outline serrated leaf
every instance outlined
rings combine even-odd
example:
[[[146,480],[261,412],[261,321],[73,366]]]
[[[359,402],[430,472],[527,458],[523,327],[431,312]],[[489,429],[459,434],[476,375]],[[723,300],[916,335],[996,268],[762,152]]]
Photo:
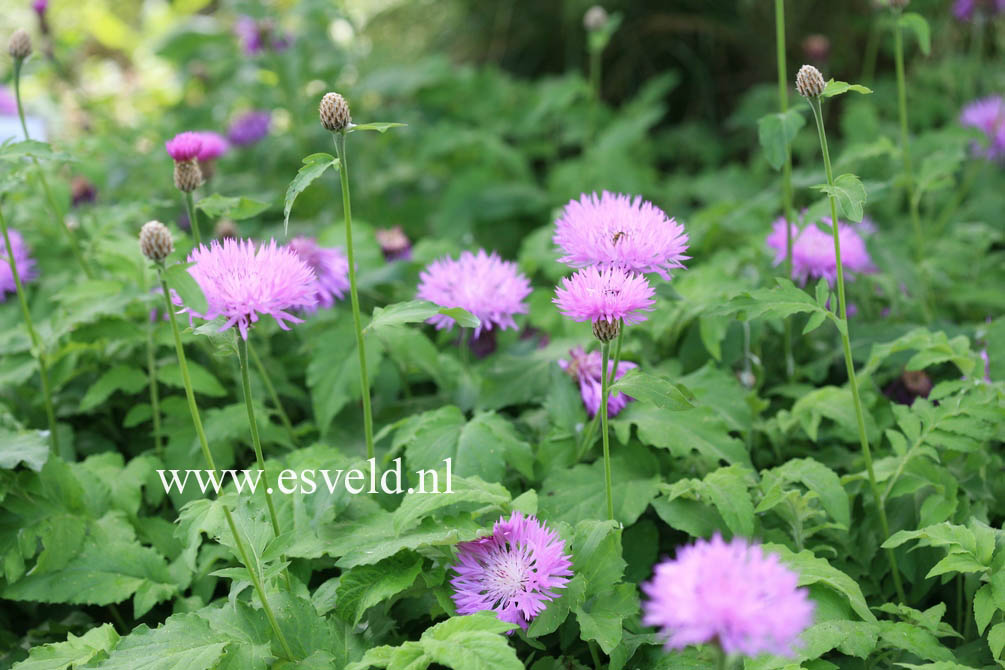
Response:
[[[78,637],[69,632],[66,641],[38,646],[31,649],[28,658],[14,665],[10,670],[66,670],[83,666],[101,653],[110,651],[118,642],[120,638],[111,624],[106,623],[90,630]]]
[[[784,113],[773,113],[766,115],[758,120],[758,138],[768,163],[776,170],[781,169],[787,157],[790,143],[805,123],[805,119],[798,108],[793,108]]]
[[[145,372],[136,367],[127,365],[118,365],[105,372],[95,383],[90,386],[81,401],[79,411],[86,412],[103,403],[116,391],[123,391],[129,394],[135,394],[147,386],[148,378]]]
[[[977,590],[974,596],[973,608],[978,635],[983,635],[984,631],[987,627],[998,608],[997,608],[992,595],[992,588],[990,584],[986,584]]]
[[[685,387],[675,385],[667,379],[651,375],[634,368],[627,371],[610,386],[611,393],[620,392],[632,398],[655,406],[661,409],[674,410],[682,410],[694,407],[694,395]]]
[[[927,56],[931,54],[931,43],[930,28],[926,19],[921,15],[915,12],[906,12],[901,15],[898,21],[898,27],[913,32],[918,41],[919,47],[924,55]]]
[[[326,153],[315,153],[303,158],[303,165],[289,185],[284,200],[284,233],[288,230],[289,217],[293,206],[298,196],[317,179],[323,175],[330,167],[338,168],[338,159]]]
[[[205,314],[208,310],[208,302],[200,286],[188,271],[191,264],[187,263],[179,263],[167,267],[163,274],[169,289],[173,289],[181,299],[183,305],[197,314]]]
[[[438,314],[448,316],[463,327],[477,327],[480,323],[479,319],[467,311],[460,308],[442,308],[428,301],[422,300],[412,300],[374,309],[372,319],[364,331],[378,330],[382,328],[401,325],[407,323],[423,322]]]
[[[106,660],[93,666],[96,670],[207,670],[214,667],[231,639],[218,632],[211,630],[207,621],[195,614],[175,614],[166,620],[164,624],[153,630],[142,624],[121,640]]]
[[[17,433],[4,429],[0,429],[0,469],[13,469],[22,463],[28,468],[37,472],[41,471],[50,454],[49,439],[47,432],[37,431],[29,431],[21,433]]]
[[[866,622],[875,622],[876,618],[870,609],[857,582],[840,570],[832,566],[826,559],[816,556],[809,550],[794,552],[784,545],[765,543],[762,549],[767,553],[776,552],[786,564],[799,574],[799,584],[803,586],[814,584],[821,584],[830,588],[847,599],[852,609]]]
[[[423,561],[422,557],[410,552],[403,552],[373,565],[358,566],[342,574],[336,593],[336,614],[343,619],[355,625],[359,622],[366,610],[408,588],[419,574]]]
[[[822,184],[813,187],[836,199],[839,210],[846,218],[854,222],[860,222],[864,215],[864,205],[867,196],[866,189],[858,177],[849,173],[838,176],[834,181],[834,185]]]

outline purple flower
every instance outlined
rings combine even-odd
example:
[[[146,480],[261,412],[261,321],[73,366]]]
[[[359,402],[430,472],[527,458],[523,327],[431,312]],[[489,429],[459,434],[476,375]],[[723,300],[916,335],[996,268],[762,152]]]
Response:
[[[201,151],[203,141],[200,133],[189,131],[179,134],[165,143],[167,152],[175,162],[185,162],[197,159]]]
[[[832,287],[837,277],[837,266],[830,217],[823,217],[820,222],[829,230],[823,230],[816,224],[810,223],[801,230],[796,226],[792,225],[792,279],[804,285],[811,279],[824,277]],[[874,268],[863,238],[857,229],[839,221],[838,232],[841,247],[842,263],[845,270],[854,273],[864,273],[873,272]],[[766,240],[767,246],[775,251],[774,265],[782,263],[786,257],[785,218],[780,216],[773,224],[773,228]]]
[[[278,246],[275,240],[257,247],[253,241],[227,238],[221,242],[213,240],[208,248],[202,244],[192,251],[187,260],[193,264],[188,271],[202,289],[208,303],[208,311],[204,314],[195,313],[190,307],[182,310],[208,321],[222,316],[227,319],[220,331],[236,325],[245,340],[249,326],[259,320],[259,314],[271,315],[283,330],[289,330],[286,321],[301,324],[302,320],[289,313],[290,309],[311,309],[316,303],[317,279],[306,263],[290,248]]]
[[[386,261],[391,262],[397,260],[407,260],[411,258],[411,244],[409,239],[400,225],[396,225],[390,228],[376,230],[375,236],[384,256]]]
[[[597,351],[586,353],[582,347],[577,347],[569,351],[570,360],[559,360],[557,364],[578,382],[583,402],[590,417],[595,416],[600,407],[602,392],[602,354]],[[632,398],[619,392],[614,392],[609,395],[608,406],[608,416],[613,417],[621,411]],[[620,379],[628,370],[638,367],[634,362],[620,361],[614,379]],[[608,364],[613,367],[613,360]]]
[[[195,133],[199,138],[202,143],[197,155],[197,159],[202,162],[216,159],[225,153],[229,148],[229,144],[226,138],[218,133],[210,131],[199,131]]]
[[[317,277],[316,297],[317,305],[309,310],[314,311],[318,306],[326,308],[332,307],[336,299],[342,299],[349,288],[348,271],[349,266],[347,257],[340,247],[328,248],[320,247],[314,238],[296,237],[289,242],[288,247],[294,251],[307,265]]]
[[[34,269],[35,265],[34,259],[30,257],[28,248],[19,232],[13,229],[8,228],[8,232],[11,248],[7,248],[2,236],[0,236],[0,303],[6,299],[6,294],[16,292],[16,282],[10,266],[9,257],[12,252],[17,269],[18,276],[22,282],[29,282],[38,276]]]
[[[643,275],[630,273],[621,268],[613,267],[602,270],[596,267],[588,267],[578,271],[570,277],[563,278],[561,284],[556,289],[556,296],[553,301],[564,315],[575,321],[606,321],[612,323],[622,318],[627,325],[644,321],[647,317],[640,311],[652,311],[654,290]]]
[[[43,15],[46,11],[48,6],[48,0],[33,0],[32,5],[33,10],[39,15]]]
[[[799,636],[812,622],[813,604],[808,598],[807,590],[798,588],[799,576],[780,562],[777,554],[765,554],[760,547],[738,537],[727,543],[717,535],[710,541],[700,540],[679,550],[676,558],[656,565],[653,580],[641,586],[648,599],[643,606],[643,624],[660,627],[668,649],[682,649],[690,645],[715,642],[728,654],[741,654],[752,657],[765,653],[789,657]]]
[[[527,312],[527,306],[523,301],[531,291],[529,280],[519,271],[515,263],[502,260],[494,251],[490,254],[481,249],[475,254],[464,250],[458,259],[446,257],[433,261],[420,275],[417,297],[447,308],[459,307],[475,315],[481,322],[474,332],[476,338],[483,330],[517,328],[513,315]],[[438,314],[428,320],[439,329],[452,329],[455,322],[450,316]]]
[[[495,523],[492,535],[458,545],[458,564],[450,567],[458,575],[450,580],[454,590],[453,598],[459,614],[465,615],[483,611],[495,611],[500,620],[516,624],[526,630],[531,620],[545,609],[547,603],[557,597],[555,589],[564,588],[571,574],[571,556],[565,554],[565,542],[533,516],[525,517],[515,510],[508,520],[502,517]]]
[[[989,13],[994,14],[1005,12],[1005,0],[956,0],[953,6],[953,11],[954,15],[958,20],[967,21],[972,19],[975,12],[978,8],[986,9]]]
[[[973,102],[964,107],[960,116],[960,123],[965,127],[975,128],[984,134],[986,142],[986,147],[975,142],[973,148],[974,154],[992,160],[1005,158],[1005,99],[1001,96],[990,96]]]
[[[572,200],[566,205],[561,218],[557,222],[553,240],[565,254],[560,261],[576,268],[591,266],[605,267],[621,267],[636,273],[656,273],[665,280],[670,280],[669,270],[682,267],[688,244],[688,237],[682,226],[648,201],[621,194],[613,194],[605,191],[599,196],[582,194],[579,200]]]
[[[232,144],[242,146],[253,144],[261,140],[268,134],[270,122],[270,112],[262,110],[255,110],[244,113],[234,120],[228,129],[227,137]]]
[[[267,48],[271,48],[276,51],[284,51],[289,45],[291,40],[288,35],[277,31],[272,21],[267,19],[259,21],[250,16],[242,15],[235,22],[234,31],[241,42],[242,48],[247,55],[257,55]]]
[[[17,104],[16,99],[12,93],[5,87],[0,87],[0,115],[5,116],[17,116]]]

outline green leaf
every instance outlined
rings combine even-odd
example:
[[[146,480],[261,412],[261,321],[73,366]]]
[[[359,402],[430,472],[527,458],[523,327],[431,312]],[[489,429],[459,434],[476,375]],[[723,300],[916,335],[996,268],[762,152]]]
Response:
[[[681,410],[695,407],[693,402],[694,397],[686,387],[675,385],[667,379],[642,372],[637,368],[632,368],[610,386],[611,394],[620,392],[635,399],[655,406],[661,409],[674,410]]]
[[[978,635],[983,635],[984,631],[987,627],[998,608],[997,609],[992,596],[992,588],[990,584],[986,584],[977,590],[974,596],[973,607],[975,619]]]
[[[194,392],[203,394],[213,397],[225,397],[227,392],[214,375],[201,365],[189,359],[187,365],[192,386]],[[178,388],[184,388],[184,382],[179,365],[175,363],[169,363],[158,368],[157,373],[158,380],[163,383]]]
[[[909,652],[926,660],[952,662],[955,658],[951,650],[942,645],[934,635],[921,627],[905,622],[880,621],[880,637],[882,641],[895,647]]]
[[[145,372],[136,367],[127,365],[118,365],[105,372],[95,383],[90,386],[81,401],[79,411],[86,412],[102,404],[116,391],[123,391],[128,394],[134,394],[145,388],[148,383],[148,378]]]
[[[95,670],[208,670],[216,665],[230,640],[222,634],[211,630],[206,620],[193,613],[172,615],[157,629],[150,629],[143,623],[121,640],[106,660],[94,666]]]
[[[857,176],[849,173],[845,173],[835,178],[833,187],[828,184],[814,185],[815,188],[836,199],[840,213],[853,222],[860,222],[864,215],[864,206],[867,196],[866,189]]]
[[[365,131],[376,131],[382,134],[386,132],[390,128],[406,126],[408,124],[393,122],[370,122],[372,123],[360,124],[351,124],[346,128],[346,132]]]
[[[825,89],[822,94],[822,97],[832,97],[844,94],[849,91],[853,91],[862,94],[872,94],[872,90],[864,86],[856,84],[851,84],[841,81],[836,81],[832,79],[826,83]]]
[[[510,494],[503,485],[495,483],[488,483],[476,477],[466,478],[454,476],[450,484],[450,492],[445,491],[420,493],[415,491],[406,496],[399,507],[392,513],[394,530],[396,535],[416,526],[425,518],[444,508],[462,505],[467,509],[478,510],[483,513],[500,513],[511,500]],[[442,488],[447,488],[443,483]]]
[[[452,618],[426,630],[422,635],[419,642],[426,655],[433,661],[456,670],[523,670],[524,666],[504,636],[500,634],[512,629],[514,625],[499,621],[493,612]]]
[[[601,594],[574,610],[580,626],[582,640],[595,640],[606,654],[610,654],[621,643],[623,632],[623,621],[637,615],[639,611],[638,591],[634,584],[619,584],[610,592]]]
[[[120,638],[111,624],[106,623],[90,630],[78,637],[69,632],[66,641],[38,646],[31,649],[28,658],[14,665],[11,670],[66,670],[83,666],[97,656],[112,649],[118,642]]]
[[[636,426],[638,439],[648,445],[668,449],[673,456],[683,458],[697,453],[708,471],[720,466],[722,461],[731,464],[740,464],[752,467],[746,446],[742,440],[732,436],[726,419],[712,408],[705,405],[693,409],[672,413],[639,403],[630,403],[611,424],[620,441],[627,444],[632,424]]]
[[[735,296],[725,304],[715,309],[715,313],[734,314],[741,320],[749,320],[762,317],[783,319],[795,313],[816,312],[832,316],[818,304],[811,296],[787,279],[778,278],[776,287],[769,289],[758,289]]]
[[[747,479],[751,472],[739,464],[725,468],[721,468],[707,475],[702,482],[701,492],[707,496],[722,516],[729,530],[735,535],[746,537],[753,536],[755,520],[754,508],[748,489]]]
[[[16,142],[7,142],[0,145],[0,160],[11,161],[18,161],[26,157],[42,160],[51,160],[63,162],[77,161],[74,157],[67,153],[55,151],[48,143],[31,140]]]
[[[773,113],[766,115],[758,120],[758,137],[768,163],[776,170],[781,169],[787,157],[790,143],[806,122],[799,108],[793,108],[784,113]]]
[[[1001,656],[1001,652],[1005,646],[1005,622],[997,624],[990,629],[987,635],[988,645],[993,657],[997,659]]]
[[[924,55],[927,56],[931,54],[931,41],[929,24],[923,16],[914,12],[906,12],[901,15],[898,21],[899,28],[908,30],[914,33],[918,41],[919,47]]]
[[[0,469],[15,469],[21,462],[30,469],[39,472],[49,458],[50,450],[47,432],[37,431],[17,433],[4,429],[0,429]]]
[[[833,470],[811,458],[789,460],[783,465],[772,470],[785,480],[801,483],[818,496],[822,506],[835,521],[846,528],[850,528],[851,521],[850,512],[850,501],[847,493],[841,484],[840,478]]]
[[[288,228],[289,217],[296,198],[309,186],[320,177],[331,167],[338,168],[338,159],[326,153],[315,153],[303,158],[303,165],[290,183],[285,196],[284,205],[284,233]]]
[[[262,213],[270,207],[270,203],[259,201],[245,197],[229,197],[215,193],[200,200],[196,204],[196,208],[200,209],[212,218],[218,218],[225,217],[236,221],[250,218]]]
[[[342,574],[336,593],[336,614],[354,625],[358,624],[366,610],[410,587],[421,569],[423,561],[422,557],[410,552],[403,552],[372,565],[358,566]]]
[[[183,305],[198,314],[205,314],[208,310],[208,303],[202,289],[188,271],[191,264],[187,263],[177,263],[166,268],[163,274],[169,288],[174,290],[182,300]]]
[[[478,412],[464,427],[459,437],[457,458],[462,462],[468,461],[467,454],[471,455],[471,461],[476,467],[469,466],[465,463],[460,469],[454,470],[461,475],[474,474],[489,482],[501,478],[505,470],[504,461],[510,464],[528,479],[533,478],[534,454],[530,444],[521,438],[512,423],[493,411]]]
[[[822,558],[815,556],[811,551],[806,550],[796,553],[783,545],[767,543],[762,546],[765,553],[776,552],[786,564],[799,574],[799,585],[821,584],[830,588],[847,599],[851,607],[864,621],[875,622],[876,618],[871,611],[857,582]]]
[[[442,308],[430,302],[422,300],[413,300],[375,308],[370,322],[363,332],[410,323],[423,322],[438,314],[448,316],[463,327],[477,327],[480,323],[479,319],[467,311],[460,308]]]

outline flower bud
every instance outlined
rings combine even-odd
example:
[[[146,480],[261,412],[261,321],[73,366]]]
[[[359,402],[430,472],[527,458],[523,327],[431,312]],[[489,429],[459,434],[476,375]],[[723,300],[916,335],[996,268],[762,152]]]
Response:
[[[583,20],[584,27],[588,31],[595,31],[603,29],[606,25],[609,18],[608,14],[604,8],[598,5],[594,5],[589,8],[584,15]]]
[[[162,263],[174,249],[171,233],[164,224],[157,221],[150,221],[142,226],[139,237],[140,248],[144,256],[156,263]]]
[[[603,319],[599,319],[593,322],[593,332],[595,336],[600,342],[605,343],[609,342],[617,337],[620,329],[620,321],[616,319],[611,321]]]
[[[22,29],[18,29],[11,35],[8,45],[8,51],[10,56],[16,61],[20,61],[26,59],[32,52],[32,45],[31,40],[27,32]]]
[[[349,105],[345,98],[339,94],[334,92],[330,92],[325,94],[321,101],[319,108],[319,112],[321,123],[326,129],[332,132],[344,130],[351,122],[350,110]]]
[[[174,184],[179,190],[187,193],[196,190],[203,182],[203,176],[197,160],[175,162],[174,168]]]
[[[822,75],[818,69],[811,65],[803,65],[797,73],[796,82],[796,88],[798,93],[805,98],[815,98],[820,96],[824,91],[826,84]]]

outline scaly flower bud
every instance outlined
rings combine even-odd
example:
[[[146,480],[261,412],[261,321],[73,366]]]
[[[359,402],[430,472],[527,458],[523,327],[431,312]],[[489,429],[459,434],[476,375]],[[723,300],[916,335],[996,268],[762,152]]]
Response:
[[[197,160],[176,162],[174,166],[174,184],[180,191],[188,193],[193,191],[199,187],[203,182],[203,176]]]
[[[16,61],[20,61],[26,59],[32,52],[32,45],[30,37],[27,32],[22,29],[18,29],[11,35],[8,45],[8,51],[10,56]]]
[[[608,14],[604,8],[598,5],[594,5],[589,8],[584,15],[583,21],[585,29],[589,31],[595,31],[603,29],[606,25],[609,18]]]
[[[822,75],[818,69],[811,65],[803,65],[797,73],[796,82],[796,88],[798,93],[805,98],[815,98],[820,96],[824,91],[826,84]]]
[[[617,337],[620,329],[619,320],[611,320],[599,319],[593,322],[593,332],[595,336],[600,342],[605,343],[609,342]]]
[[[333,132],[344,130],[351,122],[350,110],[349,105],[345,98],[339,94],[334,92],[329,92],[324,95],[320,104],[319,111],[321,123],[326,129]]]
[[[150,221],[143,225],[140,232],[139,239],[140,248],[144,256],[156,263],[162,263],[174,249],[172,235],[165,225],[157,221]]]

